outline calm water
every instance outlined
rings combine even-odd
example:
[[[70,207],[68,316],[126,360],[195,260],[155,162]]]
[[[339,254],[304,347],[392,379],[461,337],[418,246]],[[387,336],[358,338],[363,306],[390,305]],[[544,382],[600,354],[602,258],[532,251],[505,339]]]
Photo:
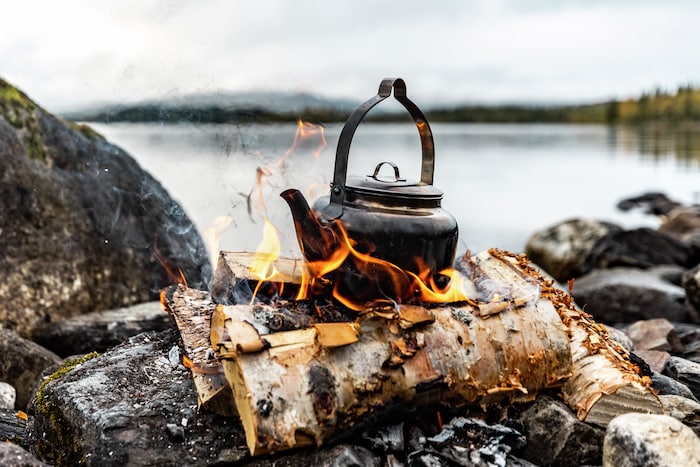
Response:
[[[586,217],[611,221],[627,227],[657,225],[656,219],[638,212],[622,213],[614,207],[620,199],[650,191],[661,191],[682,202],[700,202],[700,133],[642,133],[632,129],[589,125],[525,124],[521,125],[432,124],[436,154],[435,185],[445,193],[443,204],[458,220],[460,227],[460,250],[481,251],[492,246],[520,252],[532,232],[571,217]],[[337,140],[342,124],[324,127],[328,145],[316,159],[313,152],[319,148],[319,134],[304,140],[278,164],[293,142],[297,124],[286,124],[241,126],[227,125],[93,124],[94,128],[135,157],[180,202],[202,233],[211,226],[217,216],[228,215],[234,220],[222,233],[220,250],[255,250],[261,236],[265,212],[280,231],[284,254],[298,255],[291,219],[278,193],[290,186],[317,196],[326,190],[332,174]],[[420,145],[415,127],[410,124],[362,124],[355,135],[350,153],[349,174],[368,174],[378,162],[388,160],[397,163],[407,178],[419,179]],[[260,177],[263,202],[254,189]]]

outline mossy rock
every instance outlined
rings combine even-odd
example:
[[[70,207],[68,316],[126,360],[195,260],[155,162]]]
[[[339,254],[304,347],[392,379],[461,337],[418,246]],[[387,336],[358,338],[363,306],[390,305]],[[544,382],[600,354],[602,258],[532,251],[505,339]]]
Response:
[[[37,392],[33,403],[34,411],[38,414],[43,423],[49,425],[48,431],[56,437],[37,437],[33,449],[38,456],[56,465],[62,465],[84,463],[84,456],[82,448],[77,441],[77,435],[74,427],[65,416],[60,407],[51,396],[49,387],[53,383],[58,381],[78,366],[98,356],[96,352],[82,356],[65,360],[58,369],[44,379]]]
[[[159,290],[173,282],[163,263],[176,270],[180,269],[193,287],[205,288],[212,271],[205,245],[191,220],[155,178],[144,171],[128,153],[102,138],[88,126],[66,121],[49,113],[12,85],[0,79],[0,210],[4,214],[0,219],[0,326],[14,331],[22,337],[30,337],[38,325],[89,312],[119,308],[157,299]]]

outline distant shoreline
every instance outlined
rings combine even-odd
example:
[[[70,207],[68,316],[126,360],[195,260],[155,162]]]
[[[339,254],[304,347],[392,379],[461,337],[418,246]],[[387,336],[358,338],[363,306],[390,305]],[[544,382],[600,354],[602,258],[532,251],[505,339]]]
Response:
[[[557,106],[533,105],[466,105],[438,108],[425,111],[426,116],[430,122],[492,123],[570,123],[679,125],[683,127],[696,128],[700,125],[700,88],[685,86],[672,93],[664,92],[658,89],[652,93],[646,93],[636,99],[615,100],[594,104]],[[153,122],[166,123],[273,123],[302,120],[318,123],[335,123],[344,122],[350,114],[346,108],[315,106],[298,111],[273,111],[260,106],[243,107],[208,105],[181,105],[150,103],[107,107],[99,110],[65,113],[64,118],[78,121],[108,123],[124,122],[143,123]],[[368,115],[367,121],[382,122],[400,122],[410,118],[406,113],[378,113]]]

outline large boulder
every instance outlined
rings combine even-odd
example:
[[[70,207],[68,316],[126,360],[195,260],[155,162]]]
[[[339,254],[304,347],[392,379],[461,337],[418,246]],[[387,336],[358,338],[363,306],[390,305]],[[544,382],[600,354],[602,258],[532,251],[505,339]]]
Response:
[[[608,268],[618,266],[645,268],[657,265],[678,265],[684,267],[691,267],[698,263],[698,257],[695,249],[683,241],[665,232],[648,228],[638,228],[638,229],[615,231],[609,233],[597,241],[584,262],[590,268]]]
[[[685,322],[698,322],[697,312],[685,302],[685,290],[667,279],[678,274],[678,266],[658,266],[650,269],[640,269],[628,267],[620,267],[596,270],[576,280],[573,289],[573,295],[576,303],[597,320],[606,324],[626,323],[655,318],[664,318],[670,321]]]
[[[88,127],[64,121],[47,112],[14,87],[0,79],[0,222],[0,325],[28,336],[39,322],[47,322],[96,310],[116,308],[155,299],[159,290],[172,281],[166,269],[181,269],[191,287],[203,287],[211,274],[205,247],[191,220],[158,182],[141,168],[125,151],[107,141]]]
[[[612,224],[589,219],[570,219],[544,229],[533,234],[527,242],[525,248],[525,252],[530,259],[559,282],[565,282],[586,273],[590,268],[586,260],[593,248],[600,239],[613,232],[619,232],[621,228]]]

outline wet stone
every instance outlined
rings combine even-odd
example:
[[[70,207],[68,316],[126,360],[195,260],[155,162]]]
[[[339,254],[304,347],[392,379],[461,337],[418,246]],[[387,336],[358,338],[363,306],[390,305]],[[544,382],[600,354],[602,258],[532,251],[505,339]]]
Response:
[[[664,373],[673,378],[686,385],[694,395],[696,399],[700,399],[700,363],[693,362],[679,357],[671,357],[667,363]]]
[[[598,321],[605,324],[630,323],[641,320],[656,318],[664,318],[670,321],[687,322],[698,322],[698,315],[685,301],[685,291],[680,287],[668,281],[665,277],[669,267],[660,267],[643,270],[629,267],[618,267],[601,270],[596,270],[576,280],[573,291],[574,300]]]
[[[697,401],[696,397],[690,389],[684,384],[675,379],[661,373],[654,371],[651,377],[652,381],[652,388],[657,391],[661,395],[675,395]]]

